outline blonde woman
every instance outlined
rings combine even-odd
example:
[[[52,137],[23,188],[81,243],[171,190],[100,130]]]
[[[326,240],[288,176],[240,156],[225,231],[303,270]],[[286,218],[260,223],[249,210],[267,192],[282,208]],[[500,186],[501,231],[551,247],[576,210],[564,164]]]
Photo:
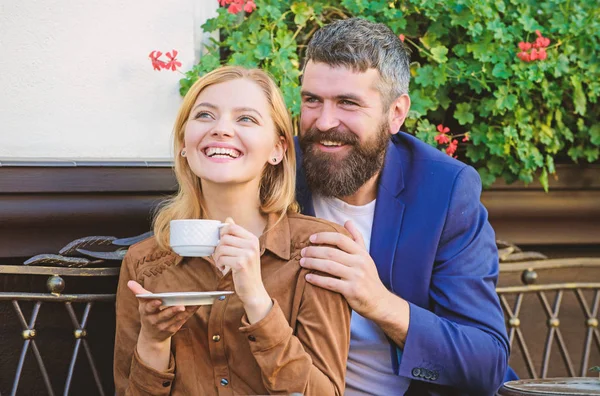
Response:
[[[131,247],[123,261],[117,294],[117,319],[114,371],[117,394],[203,395],[288,393],[299,392],[308,395],[341,395],[344,391],[344,380],[349,341],[350,310],[341,295],[313,286],[304,279],[309,272],[299,265],[301,250],[310,244],[309,237],[316,232],[345,232],[341,227],[315,218],[298,215],[294,198],[295,166],[291,121],[280,92],[274,83],[264,72],[236,67],[222,67],[204,76],[194,84],[184,99],[174,126],[175,171],[180,191],[158,213],[154,222],[155,236]],[[170,219],[215,219],[229,223],[221,231],[221,240],[211,258],[183,258],[171,251],[168,244]],[[210,291],[226,290],[235,292],[209,306],[160,308],[160,301],[137,299],[134,295],[147,292]]]

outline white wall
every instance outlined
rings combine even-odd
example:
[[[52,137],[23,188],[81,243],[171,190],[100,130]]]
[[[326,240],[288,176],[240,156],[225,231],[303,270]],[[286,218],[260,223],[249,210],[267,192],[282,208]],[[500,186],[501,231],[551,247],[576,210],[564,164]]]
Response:
[[[170,141],[172,126],[181,98],[178,91],[181,74],[176,71],[153,71],[148,55],[153,50],[167,51],[178,49],[183,73],[192,66],[202,34],[200,26],[216,9],[218,0],[83,0],[0,0],[0,159],[42,158],[47,159],[166,159],[171,157]]]

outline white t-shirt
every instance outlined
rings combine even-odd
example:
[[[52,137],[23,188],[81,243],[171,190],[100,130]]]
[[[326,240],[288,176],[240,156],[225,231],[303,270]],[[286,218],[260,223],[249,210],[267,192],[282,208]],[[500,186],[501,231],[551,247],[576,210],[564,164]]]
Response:
[[[391,362],[390,346],[384,332],[376,324],[353,311],[351,319],[351,338],[349,356],[347,364],[346,385],[345,395],[351,396],[360,395],[403,395],[410,384],[410,379],[398,376],[394,374]],[[352,220],[362,235],[366,246],[370,247],[370,243],[376,200],[361,206],[354,206],[346,203],[336,198],[327,198],[315,195],[313,201],[316,217],[321,218],[342,225],[348,220]]]

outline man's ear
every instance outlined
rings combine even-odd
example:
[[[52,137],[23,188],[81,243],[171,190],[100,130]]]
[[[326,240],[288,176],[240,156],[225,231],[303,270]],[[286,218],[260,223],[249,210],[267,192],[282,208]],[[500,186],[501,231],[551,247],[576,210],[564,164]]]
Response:
[[[389,131],[391,135],[398,133],[409,111],[411,102],[408,94],[402,94],[391,104],[388,115]]]

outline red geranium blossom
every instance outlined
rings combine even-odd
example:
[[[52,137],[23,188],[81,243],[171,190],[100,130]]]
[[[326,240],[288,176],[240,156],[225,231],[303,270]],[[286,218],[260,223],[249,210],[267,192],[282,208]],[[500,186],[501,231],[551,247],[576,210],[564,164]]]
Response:
[[[182,67],[182,63],[177,60],[176,57],[179,51],[173,50],[172,49],[172,53],[168,52],[165,54],[169,60],[165,65],[164,68],[167,69],[171,69],[172,71],[176,71],[178,67]]]
[[[444,127],[443,124],[439,124],[438,126],[437,124],[437,131],[440,133],[446,133],[450,132],[450,131],[449,127]]]
[[[454,139],[448,146],[446,149],[446,153],[451,156],[456,152],[458,144],[458,140]]]
[[[165,67],[165,62],[162,61],[158,59],[161,55],[162,57],[162,52],[158,51],[153,51],[148,55],[151,60],[152,65],[155,71],[156,70],[160,70]]]
[[[441,124],[440,123],[437,127],[437,131],[440,133],[434,137],[435,141],[439,144],[446,144],[450,142],[450,138],[445,134],[451,130],[447,127],[445,127]]]

